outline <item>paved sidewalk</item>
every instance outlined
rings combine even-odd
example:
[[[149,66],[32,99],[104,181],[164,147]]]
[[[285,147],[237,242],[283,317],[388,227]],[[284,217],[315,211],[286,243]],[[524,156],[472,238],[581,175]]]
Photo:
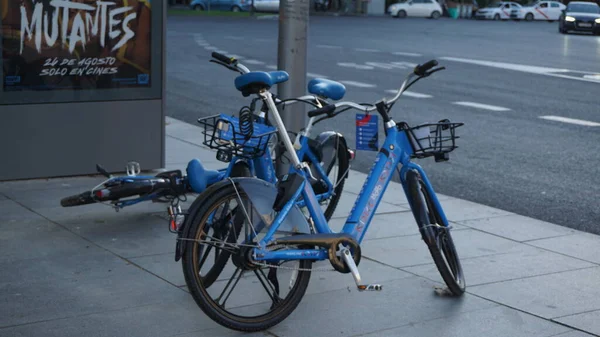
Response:
[[[433,291],[442,281],[419,235],[400,186],[392,182],[363,243],[363,260],[359,267],[364,280],[383,284],[383,291],[358,293],[351,276],[329,272],[313,273],[307,294],[294,313],[284,322],[265,333],[250,334],[254,336],[485,336],[581,337],[600,334],[600,237],[447,196],[440,196],[448,217],[455,227],[454,236],[466,276],[468,293],[461,299],[440,297]],[[33,336],[144,336],[231,336],[244,335],[220,327],[204,315],[187,292],[180,264],[174,261],[175,236],[167,230],[164,204],[144,203],[116,212],[101,204],[61,209],[59,201],[62,197],[87,190],[104,179],[98,177],[23,181],[0,183],[0,337]],[[202,134],[196,126],[168,119],[167,134],[167,169],[182,168],[195,156],[212,169],[222,167],[214,153],[201,147]],[[353,170],[331,225],[334,229],[341,227],[366,176]],[[247,302],[252,302],[252,294],[248,292]]]

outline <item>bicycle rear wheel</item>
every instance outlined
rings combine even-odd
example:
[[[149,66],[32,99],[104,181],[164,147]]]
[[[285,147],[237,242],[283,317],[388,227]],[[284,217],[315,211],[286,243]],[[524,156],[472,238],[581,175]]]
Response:
[[[265,330],[281,322],[293,312],[300,302],[308,286],[311,271],[304,270],[291,271],[293,282],[279,282],[279,277],[290,270],[276,268],[279,266],[267,267],[268,277],[263,270],[264,266],[256,265],[250,258],[250,248],[256,242],[245,242],[245,238],[251,231],[246,212],[252,213],[249,199],[242,190],[237,190],[231,182],[225,182],[207,196],[189,216],[187,226],[191,226],[182,239],[183,249],[182,266],[186,284],[196,303],[206,315],[219,324],[230,329],[247,332],[252,332]],[[208,244],[228,250],[232,267],[218,268],[233,273],[232,277],[221,277],[213,282],[209,290],[204,280],[202,264],[210,260],[200,257],[202,251]],[[207,226],[218,220],[209,218],[221,208],[238,211],[228,216],[235,222],[233,227],[244,231],[246,235],[228,235],[227,240],[221,243],[208,235]],[[298,268],[310,269],[312,262],[307,260],[300,260]],[[240,282],[246,283],[238,296],[231,296]],[[269,297],[266,301],[255,298],[266,291]],[[255,314],[249,312],[264,309],[267,313]],[[287,296],[281,294],[290,284]],[[243,227],[238,227],[238,220],[243,222]],[[248,279],[255,275],[258,281]],[[227,307],[227,301],[234,302]],[[231,240],[239,236],[241,240]],[[209,273],[214,270],[209,266]]]
[[[407,173],[407,185],[411,201],[413,214],[418,225],[423,239],[427,245],[431,255],[441,276],[451,293],[456,296],[460,296],[464,293],[466,286],[464,275],[458,254],[451,235],[450,230],[441,220],[438,209],[435,206],[426,188],[424,183],[416,171],[410,169]]]

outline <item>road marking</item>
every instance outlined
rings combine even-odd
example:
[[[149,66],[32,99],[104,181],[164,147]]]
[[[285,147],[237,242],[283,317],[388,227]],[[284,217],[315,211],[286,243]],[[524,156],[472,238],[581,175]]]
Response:
[[[267,65],[266,68],[276,70],[278,69],[278,67],[274,65]]]
[[[273,40],[273,39],[257,38],[253,40],[256,40],[254,41],[261,42],[272,42]]]
[[[539,116],[539,118],[548,120],[561,122],[579,125],[588,126],[600,126],[600,123],[589,121],[564,117],[556,116]]]
[[[416,53],[402,52],[394,52],[391,54],[395,55],[406,56],[415,57],[419,57],[423,55],[421,54]]]
[[[245,60],[244,63],[258,65],[266,64],[264,62],[256,60],[250,59],[249,60]]]
[[[507,111],[512,110],[507,108],[496,106],[484,104],[472,102],[461,101],[459,102],[453,102],[453,104],[471,107],[489,110],[494,111]]]
[[[205,46],[204,48],[208,50],[210,50],[214,51],[218,50],[218,48],[213,46]]]
[[[353,50],[361,52],[378,52],[380,51],[375,49],[361,48],[356,48]]]
[[[596,79],[589,77],[595,75],[595,72],[589,72],[565,69],[557,68],[535,66],[489,61],[468,59],[451,57],[440,57],[439,59],[443,60],[459,62],[497,68],[536,74],[582,81],[596,83],[600,82]],[[578,73],[583,75],[581,77],[561,74],[559,73]]]
[[[327,78],[327,76],[322,75],[314,73],[307,72],[307,77],[320,78]]]
[[[354,63],[350,63],[338,62],[337,65],[340,66],[344,67],[348,67],[365,70],[371,70],[375,68],[371,66],[361,65]]]
[[[213,51],[227,56],[228,53],[227,52],[222,50],[217,49]]]
[[[409,91],[404,91],[401,96],[405,96],[417,98],[431,98],[434,96],[426,94],[425,94]],[[386,93],[396,94],[398,91],[398,89],[389,89],[391,90],[386,90]]]
[[[243,37],[235,36],[225,36],[224,38],[228,39],[237,40],[243,40]]]
[[[366,62],[365,64],[369,66],[382,68],[385,69],[392,69],[395,67],[392,65],[387,63],[375,62]]]
[[[590,75],[585,75],[582,77],[593,80],[600,81],[600,74],[588,74]]]
[[[343,48],[341,46],[327,45],[317,45],[315,46],[319,48],[335,49],[339,49]]]
[[[376,87],[376,85],[365,83],[353,81],[338,81],[338,82],[351,86],[353,86],[365,88],[371,88]]]
[[[235,55],[226,55],[233,58],[234,58],[238,60],[241,60],[245,58],[243,56]]]

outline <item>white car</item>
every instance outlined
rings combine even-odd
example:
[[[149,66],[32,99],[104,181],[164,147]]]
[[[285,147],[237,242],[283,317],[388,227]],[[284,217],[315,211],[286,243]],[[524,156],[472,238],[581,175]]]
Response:
[[[400,2],[393,4],[388,7],[388,12],[391,16],[400,18],[411,17],[425,17],[437,19],[440,17],[443,11],[442,8],[438,2],[434,0],[404,0]]]
[[[254,7],[256,11],[261,12],[279,12],[280,3],[279,0],[254,0]]]
[[[532,4],[527,6],[524,6],[519,9],[512,9],[510,18],[516,20],[521,20],[530,21],[534,20],[557,21],[560,17],[563,11],[566,7],[565,5],[557,1],[537,1]]]
[[[499,2],[496,2],[489,5],[488,6],[478,10],[475,15],[475,19],[481,19],[506,20],[510,18],[511,12],[514,9],[520,9],[521,5],[515,2],[508,2],[503,1]]]

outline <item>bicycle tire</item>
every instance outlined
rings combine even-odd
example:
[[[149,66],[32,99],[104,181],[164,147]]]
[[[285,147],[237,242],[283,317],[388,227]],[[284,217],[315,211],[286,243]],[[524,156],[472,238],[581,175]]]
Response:
[[[466,285],[464,275],[458,254],[449,230],[438,230],[434,227],[430,227],[430,224],[435,223],[443,226],[439,212],[432,200],[423,182],[418,176],[417,171],[409,170],[407,173],[407,186],[412,203],[411,207],[423,239],[425,242],[439,272],[444,282],[450,291],[454,296],[460,296],[465,293]],[[447,244],[447,246],[439,247],[440,242]],[[447,265],[444,256],[449,260]],[[440,248],[444,253],[443,257]],[[440,241],[440,239],[447,241]]]
[[[213,191],[199,204],[196,212],[191,214],[190,229],[182,242],[185,246],[182,258],[182,266],[186,284],[193,298],[202,311],[215,322],[229,329],[245,332],[252,332],[263,331],[278,324],[289,316],[296,308],[301,301],[307,289],[311,273],[310,271],[298,271],[296,282],[290,291],[290,297],[283,300],[282,304],[266,314],[250,318],[242,317],[228,312],[218,307],[206,290],[195,267],[194,259],[197,243],[196,241],[204,231],[203,226],[213,209],[228,199],[237,198],[236,188],[229,182],[219,182],[220,186]],[[300,260],[300,268],[311,268],[312,261],[306,260]],[[241,197],[246,199],[246,195],[242,190],[238,190]]]
[[[216,259],[215,266],[208,271],[202,278],[202,281],[205,287],[208,288],[217,280],[224,268],[231,255],[232,254],[228,252],[223,250]],[[232,177],[251,177],[251,173],[249,168],[247,164],[242,161],[238,161],[232,168],[230,175]],[[198,203],[190,208],[189,214],[194,214],[198,211],[199,205],[202,203]],[[235,229],[232,233],[240,233],[241,224],[234,223]],[[237,241],[238,237],[235,237],[234,240]],[[230,233],[227,233],[228,237]]]
[[[90,204],[96,203],[96,201],[93,197],[91,191],[87,191],[82,193],[66,197],[61,199],[61,206],[64,207],[71,207]]]
[[[336,152],[336,158],[338,162],[338,180],[332,183],[335,187],[333,191],[333,195],[329,199],[329,203],[324,212],[325,217],[327,221],[330,221],[337,207],[341,197],[348,172],[349,166],[349,155],[347,146],[344,142],[340,141],[338,144],[338,148]],[[325,172],[328,174],[330,172]]]

